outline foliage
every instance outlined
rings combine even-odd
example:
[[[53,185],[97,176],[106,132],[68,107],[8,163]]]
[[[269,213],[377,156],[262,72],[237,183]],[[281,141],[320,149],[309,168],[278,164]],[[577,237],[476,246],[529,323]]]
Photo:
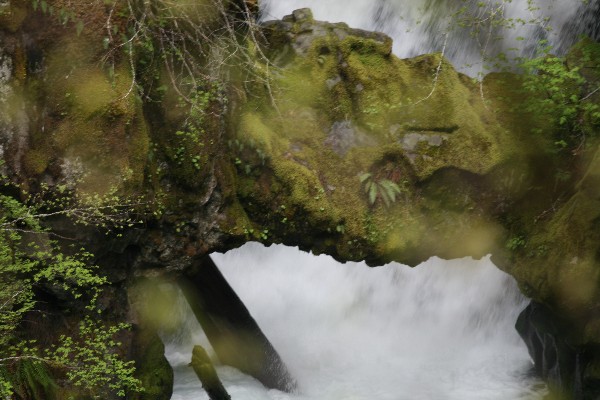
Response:
[[[55,8],[52,4],[50,4],[45,0],[32,0],[32,6],[34,11],[40,10],[43,14],[56,17],[61,24],[65,26],[71,22],[75,23],[76,30],[78,37],[84,29],[84,24],[82,20],[78,18],[74,11],[66,7],[59,7]]]
[[[41,361],[33,359],[24,359],[19,362],[11,365],[0,365],[0,396],[3,398],[9,398],[13,393],[17,395],[21,398],[28,398],[32,397],[38,399],[44,398],[46,394],[56,388],[57,385],[48,370],[45,363]]]
[[[222,95],[223,91],[219,84],[209,84],[207,89],[203,90],[198,88],[190,94],[190,102],[187,115],[182,128],[176,131],[175,135],[178,139],[178,146],[175,147],[173,158],[177,165],[182,166],[186,163],[190,163],[196,171],[202,170],[202,160],[200,148],[204,146],[205,126],[207,118],[215,101],[220,105],[224,105],[225,100]],[[182,101],[180,105],[183,108],[187,108],[188,104]]]
[[[74,386],[83,388],[95,394],[115,392],[119,396],[123,398],[126,394],[126,389],[138,390],[140,383],[133,375],[135,370],[133,361],[124,361],[115,351],[123,344],[114,339],[121,331],[128,329],[128,325],[123,323],[111,326],[105,326],[100,322],[88,315],[80,322],[78,337],[61,336],[59,345],[45,350],[48,359],[59,365],[71,366],[66,373],[68,379]]]
[[[140,383],[133,378],[133,365],[120,358],[118,351],[120,343],[114,339],[126,326],[122,324],[113,326],[106,326],[101,322],[100,311],[96,303],[103,285],[107,283],[106,278],[99,276],[96,266],[91,265],[92,255],[82,249],[65,248],[52,238],[52,233],[45,225],[46,218],[61,215],[76,218],[81,217],[80,222],[97,226],[122,226],[125,210],[106,205],[78,205],[66,194],[55,193],[60,199],[46,202],[35,196],[25,196],[26,201],[22,202],[9,195],[0,194],[0,280],[3,284],[0,288],[0,398],[10,398],[14,393],[24,398],[26,393],[36,398],[48,398],[48,391],[53,390],[55,376],[49,371],[66,371],[67,378],[74,385],[94,395],[113,393],[123,397],[126,390],[140,390]],[[41,348],[36,341],[23,336],[20,328],[28,315],[41,312],[36,295],[40,290],[51,291],[73,301],[77,300],[86,305],[83,311],[88,314],[79,325],[78,333],[74,337],[63,336],[58,344],[45,349]],[[56,209],[58,205],[71,207]]]
[[[506,248],[512,251],[516,251],[526,246],[526,241],[524,237],[520,235],[516,236],[514,236],[508,239],[506,243]]]
[[[378,198],[382,200],[386,207],[388,207],[396,201],[398,195],[404,191],[394,182],[388,179],[383,179],[375,181],[371,173],[364,173],[359,176],[360,181],[363,186],[370,205],[374,205]]]
[[[232,153],[234,165],[248,176],[257,168],[264,167],[269,157],[251,137],[248,141],[242,141],[238,139],[228,140],[227,145]]]
[[[263,70],[270,65],[257,43],[260,39],[260,28],[255,20],[256,12],[244,1],[203,0],[181,4],[160,0],[148,2],[133,0],[94,0],[104,4],[106,12],[102,40],[104,54],[101,61],[109,76],[113,76],[119,65],[129,64],[132,78],[130,90],[124,96],[137,96],[148,104],[164,102],[166,108],[177,109],[169,116],[176,136],[164,148],[165,156],[177,167],[174,173],[185,182],[194,185],[199,174],[205,171],[212,146],[222,130],[222,122],[228,110],[227,98],[228,90],[226,83],[234,80],[242,84],[252,84],[258,82],[269,88],[272,77]],[[256,60],[262,60],[260,67]]]
[[[254,17],[254,10],[249,9],[247,2],[241,1],[203,0],[180,5],[165,1],[142,2],[134,0],[102,0],[109,11],[105,25],[107,29],[103,42],[106,52],[103,60],[109,69],[113,71],[115,63],[124,55],[129,58],[135,78],[135,69],[139,67],[156,71],[164,70],[171,87],[183,101],[193,105],[198,99],[194,97],[198,88],[226,80],[224,76],[233,68],[246,74],[249,79],[262,79],[254,67],[256,56],[244,43],[258,41],[259,29]],[[131,87],[136,87],[143,96],[150,96],[152,88],[142,86],[136,77]],[[164,90],[165,80],[149,84],[159,84],[158,91]],[[146,79],[142,75],[139,80]]]
[[[578,62],[572,63],[565,57],[560,57],[552,54],[553,50],[544,38],[553,30],[551,19],[545,15],[545,11],[535,0],[527,0],[524,11],[515,14],[513,0],[486,0],[482,1],[462,0],[455,7],[449,21],[448,29],[464,29],[476,41],[480,55],[482,68],[479,74],[481,98],[484,98],[483,82],[483,70],[520,70],[523,74],[523,82],[524,96],[527,100],[526,108],[537,121],[535,131],[552,138],[556,151],[569,150],[575,154],[584,149],[586,140],[600,123],[600,108],[593,95],[600,89],[598,79],[589,79],[594,75],[583,73],[584,68],[598,69],[597,56],[588,51]],[[500,42],[507,53],[500,52],[494,42]],[[506,50],[506,43],[514,45]],[[532,37],[519,36],[519,32]],[[537,31],[535,35],[530,34],[533,30]]]
[[[486,0],[482,1],[460,0],[450,18],[449,29],[464,29],[476,41],[481,59],[481,69],[479,73],[481,79],[484,70],[510,68],[513,62],[525,49],[516,47],[522,47],[526,45],[523,37],[516,37],[513,48],[508,49],[507,53],[495,50],[495,43],[510,40],[505,33],[511,30],[515,32],[524,27],[535,27],[539,31],[549,32],[553,29],[549,24],[549,18],[545,16],[534,0],[528,0],[522,13],[515,15],[512,4],[513,0]]]
[[[554,135],[554,142],[558,149],[573,148],[584,144],[586,137],[594,132],[590,127],[600,124],[600,107],[593,99],[593,94],[598,91],[597,82],[591,82],[585,78],[579,66],[570,66],[565,58],[552,55],[550,47],[544,47],[537,57],[523,60],[522,66],[525,71],[523,88],[528,96],[527,110],[545,119],[558,128]],[[536,132],[541,133],[539,128]]]

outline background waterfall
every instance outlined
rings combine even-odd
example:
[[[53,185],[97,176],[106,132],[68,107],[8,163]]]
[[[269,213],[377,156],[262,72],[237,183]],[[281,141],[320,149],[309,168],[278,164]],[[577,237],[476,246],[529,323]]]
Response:
[[[234,400],[266,399],[289,400],[532,400],[541,398],[541,384],[527,375],[531,364],[526,349],[514,329],[514,322],[525,303],[512,278],[500,271],[487,259],[476,261],[469,259],[449,261],[433,259],[414,269],[398,264],[372,269],[361,263],[340,264],[327,256],[316,256],[283,246],[264,247],[253,242],[223,255],[213,255],[215,261],[298,380],[301,393],[290,395],[266,389],[255,380],[229,367],[219,367],[218,371]],[[207,344],[184,302],[179,307],[187,323],[168,340],[167,351],[171,363],[176,366],[176,389],[173,400],[205,399],[200,383],[187,365],[193,343]]]
[[[563,54],[583,33],[600,40],[600,0],[591,0],[587,2],[580,0],[514,0],[510,1],[486,0],[482,2],[478,0],[306,0],[261,0],[262,19],[278,19],[298,8],[311,7],[316,19],[334,22],[346,22],[352,27],[385,32],[394,39],[394,53],[400,57],[412,57],[422,54],[442,51],[446,42],[445,54],[458,70],[473,76],[485,71],[482,62],[482,51],[488,59],[487,64],[492,64],[492,58],[502,53],[512,56],[533,56],[539,40],[547,40],[557,54]],[[525,21],[525,25],[517,22],[514,27],[493,27],[490,31],[484,22],[480,34],[474,34],[473,27],[461,28],[457,19],[451,16],[464,6],[466,14],[486,18],[492,13],[503,13],[504,18]],[[502,8],[497,8],[497,4],[503,4]]]

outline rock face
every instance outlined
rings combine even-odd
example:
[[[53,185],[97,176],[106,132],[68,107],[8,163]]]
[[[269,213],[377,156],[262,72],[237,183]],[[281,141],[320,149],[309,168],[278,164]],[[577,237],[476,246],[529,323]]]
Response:
[[[133,358],[136,362],[137,367],[136,376],[141,380],[144,391],[141,393],[129,394],[128,398],[135,400],[170,400],[173,392],[173,384],[174,376],[172,368],[164,356],[165,350],[164,345],[158,335],[147,329],[141,329],[134,334],[133,345]]]
[[[516,328],[528,347],[531,356],[534,362],[536,372],[551,384],[555,389],[568,394],[581,393],[581,376],[574,377],[579,374],[580,366],[578,360],[579,356],[573,346],[567,343],[567,327],[559,325],[560,319],[544,306],[536,303],[531,303],[520,315],[516,324]]]
[[[383,54],[387,55],[391,55],[392,49],[392,42],[391,38],[382,33],[350,28],[347,24],[343,23],[332,24],[327,22],[314,21],[311,9],[306,8],[293,11],[291,15],[286,16],[280,21],[268,21],[262,24],[271,37],[275,37],[285,43],[283,47],[275,47],[276,52],[286,52],[291,49],[285,46],[290,46],[292,51],[297,54],[303,55],[307,55],[313,46],[314,42],[326,36],[331,35],[340,40],[343,40],[349,36],[371,40],[379,47]]]
[[[96,255],[95,261],[109,277],[114,298],[131,297],[113,316],[117,321],[128,318],[144,331],[143,323],[135,318],[131,288],[144,279],[181,275],[209,253],[233,248],[247,241],[289,244],[344,260],[365,260],[371,265],[381,265],[392,260],[414,265],[434,255],[446,258],[492,254],[496,264],[516,278],[524,294],[553,311],[540,319],[573,326],[568,334],[539,319],[537,305],[525,313],[519,326],[544,376],[574,390],[575,397],[588,399],[600,377],[600,287],[598,274],[600,193],[600,158],[596,150],[599,121],[582,115],[588,138],[575,155],[555,154],[552,135],[532,135],[533,129],[555,132],[565,128],[552,125],[550,117],[528,112],[520,76],[503,73],[489,74],[480,85],[458,72],[438,53],[402,60],[392,55],[390,37],[313,19],[309,9],[298,10],[281,21],[264,22],[254,40],[240,43],[248,70],[231,67],[221,75],[228,78],[215,86],[213,76],[201,81],[191,105],[181,98],[170,69],[155,60],[162,60],[158,40],[140,43],[133,53],[111,56],[103,46],[110,11],[101,4],[72,6],[86,28],[78,35],[76,23],[66,27],[20,0],[0,4],[0,170],[25,193],[67,190],[80,200],[108,198],[135,204],[145,223],[123,228],[118,237],[102,235],[60,219],[49,221],[55,233],[78,240]],[[598,84],[599,45],[587,41],[572,51],[568,65],[578,65],[590,88]],[[151,359],[164,372],[165,361],[151,327],[132,339],[129,350],[138,360]],[[169,375],[148,372],[148,385],[168,385]],[[135,353],[141,342],[153,349],[151,356]],[[600,92],[590,91],[584,101],[599,104]],[[241,2],[224,2],[239,9]]]
[[[570,325],[567,320],[556,315],[545,306],[538,303],[532,302],[520,315],[516,324],[517,330],[525,342],[535,365],[536,372],[548,382],[550,387],[567,398],[591,400],[600,398],[600,382],[595,371],[596,365],[597,349],[589,346],[577,346],[572,343],[573,338]]]
[[[435,254],[445,257],[480,256],[495,251],[505,232],[496,216],[503,212],[502,206],[524,195],[523,182],[506,182],[503,177],[513,169],[526,170],[527,149],[537,146],[535,137],[513,134],[494,111],[481,99],[480,90],[469,78],[458,73],[439,55],[429,55],[402,61],[390,54],[390,39],[384,35],[352,29],[345,25],[313,21],[309,10],[299,10],[282,21],[264,22],[266,42],[262,48],[277,68],[272,81],[272,90],[259,98],[259,87],[239,110],[235,140],[244,145],[232,148],[236,162],[237,200],[244,212],[231,221],[233,235],[245,234],[248,239],[284,242],[317,252],[325,252],[343,260],[366,260],[373,265],[395,260],[415,265]],[[389,207],[385,206],[382,181],[394,183],[400,193]],[[368,173],[379,192],[365,194],[367,183],[358,178]]]

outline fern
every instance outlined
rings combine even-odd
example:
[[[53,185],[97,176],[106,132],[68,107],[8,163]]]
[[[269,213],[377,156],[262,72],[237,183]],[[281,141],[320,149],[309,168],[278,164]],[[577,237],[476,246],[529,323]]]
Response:
[[[396,195],[401,193],[400,187],[395,183],[386,179],[384,179],[380,181],[379,180],[378,184],[380,188],[381,197],[386,205],[388,207],[396,201]]]
[[[371,173],[364,173],[359,176],[359,178],[360,182],[364,184],[367,180],[371,179],[372,175]]]
[[[382,201],[387,208],[397,201],[397,195],[402,193],[403,190],[394,182],[388,179],[382,179],[378,181],[375,181],[371,173],[364,173],[359,176],[360,181],[363,186],[368,198],[369,203],[372,207],[379,197]]]
[[[52,394],[58,386],[45,365],[42,361],[29,359],[21,359],[9,365],[0,365],[0,395],[4,398],[11,398],[12,393],[16,394],[18,398],[38,400],[42,400],[52,398]]]

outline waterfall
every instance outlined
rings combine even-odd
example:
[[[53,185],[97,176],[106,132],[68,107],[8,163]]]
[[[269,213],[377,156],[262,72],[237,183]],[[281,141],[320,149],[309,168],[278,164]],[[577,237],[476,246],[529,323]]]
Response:
[[[261,0],[262,19],[278,19],[298,8],[309,7],[317,20],[326,20],[332,22],[346,22],[352,27],[384,32],[394,39],[394,54],[403,58],[416,56],[422,54],[443,51],[457,69],[472,76],[485,73],[497,55],[505,54],[509,57],[533,56],[540,40],[547,40],[557,54],[563,54],[583,33],[600,40],[600,0],[538,0],[486,1],[472,0],[461,1],[443,0]],[[463,16],[468,15],[486,18],[492,14],[509,22],[514,22],[514,26],[496,26],[488,30],[489,25],[484,22],[478,34],[472,25],[464,28],[459,27],[459,19],[455,15],[463,8]]]
[[[218,366],[218,373],[234,400],[268,399],[281,400],[538,400],[544,393],[541,383],[529,375],[531,364],[526,348],[514,330],[514,321],[526,302],[520,294],[513,279],[496,268],[488,258],[477,261],[470,259],[447,261],[434,258],[415,268],[394,263],[378,268],[369,268],[363,263],[340,264],[328,256],[317,256],[279,245],[266,248],[259,244],[250,243],[224,254],[214,254],[213,259],[279,353],[299,384],[299,392],[291,395],[265,388],[255,380],[230,367]],[[192,345],[196,343],[208,346],[184,301],[178,307],[186,323],[167,339],[167,356],[175,369],[176,382],[173,400],[208,399],[188,364]]]
[[[527,350],[514,329],[514,322],[526,303],[512,278],[497,269],[488,258],[445,261],[434,258],[413,269],[396,263],[379,268],[369,268],[363,263],[340,264],[327,256],[316,256],[291,248],[275,245],[268,248],[250,243],[224,254],[213,254],[214,260],[298,381],[298,393],[288,394],[264,388],[258,381],[230,367],[217,365],[219,375],[234,400],[522,400],[539,400],[547,393],[543,383],[531,375],[531,362]],[[394,52],[401,58],[442,51],[459,70],[475,77],[485,72],[491,58],[503,53],[519,57],[533,55],[542,39],[552,45],[556,53],[563,54],[583,33],[599,39],[600,0],[515,0],[509,1],[471,0],[261,0],[262,20],[278,19],[298,8],[310,7],[316,19],[347,23],[353,27],[384,32],[394,38]],[[209,399],[188,364],[193,344],[210,348],[186,303],[181,300],[177,309],[183,322],[178,332],[165,335],[167,357],[176,370],[173,400]],[[519,21],[513,27],[497,26],[474,33],[471,26],[460,28],[455,15],[464,4],[467,14],[485,17],[500,11],[505,21]]]

